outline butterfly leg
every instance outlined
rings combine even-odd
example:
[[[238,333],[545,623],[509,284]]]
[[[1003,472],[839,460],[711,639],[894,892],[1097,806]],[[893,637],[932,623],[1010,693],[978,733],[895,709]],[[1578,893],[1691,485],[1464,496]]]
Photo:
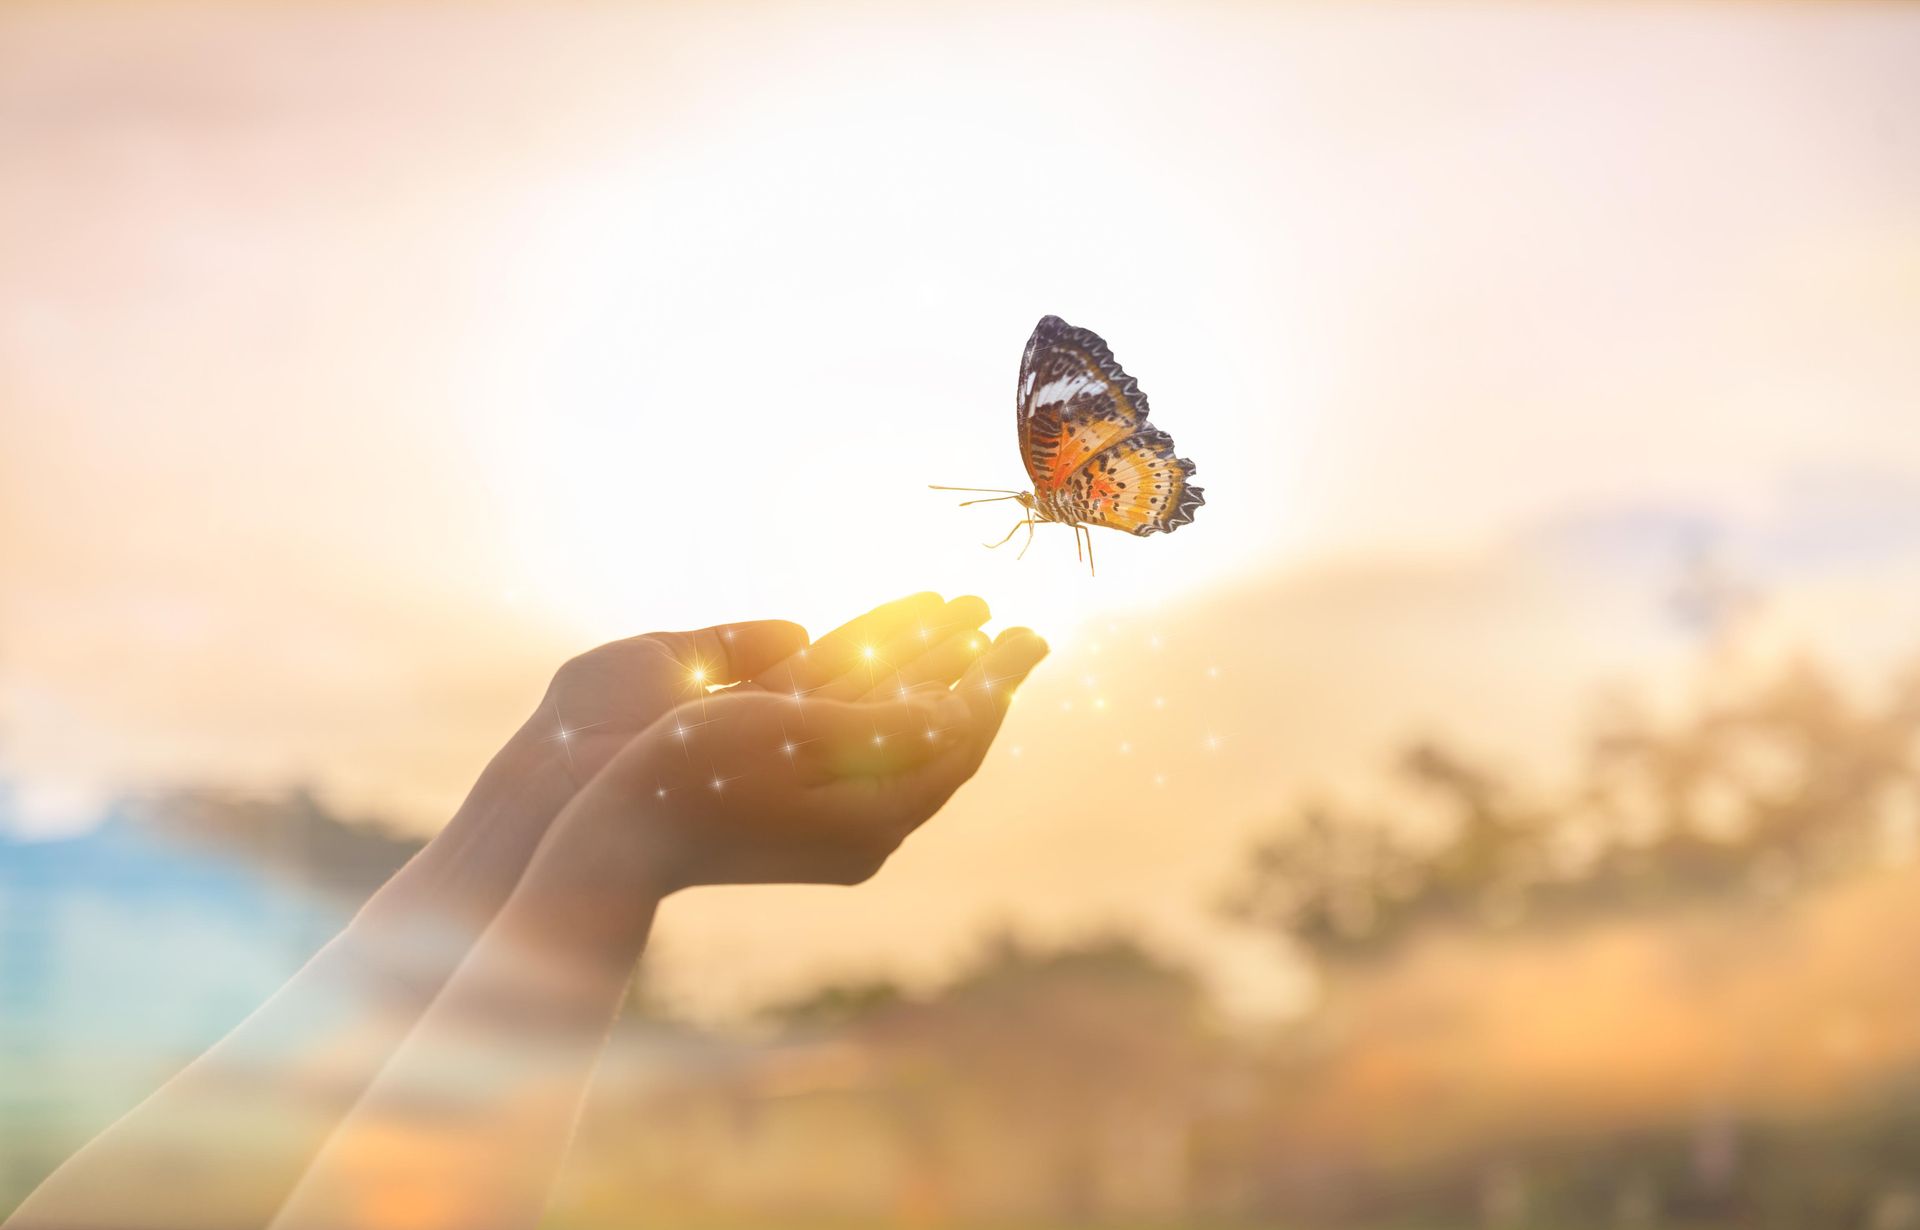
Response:
[[[995,549],[1006,544],[1023,526],[1028,526],[1030,521],[1024,520],[1010,529],[1006,536],[997,542],[992,544],[984,544],[990,549]]]
[[[1086,535],[1086,561],[1089,566],[1090,576],[1097,576],[1097,571],[1094,564],[1093,551],[1093,538],[1090,527],[1077,526]]]
[[[1016,558],[1023,559],[1026,552],[1032,545],[1034,537],[1034,528],[1035,522],[1030,514],[1025,524],[1028,534],[1021,551]]]

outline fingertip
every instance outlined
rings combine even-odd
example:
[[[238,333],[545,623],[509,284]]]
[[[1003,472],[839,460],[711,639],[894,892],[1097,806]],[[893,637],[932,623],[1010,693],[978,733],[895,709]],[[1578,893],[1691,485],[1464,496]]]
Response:
[[[995,674],[1000,681],[999,694],[1009,700],[1013,692],[1023,684],[1032,671],[1048,655],[1049,647],[1045,640],[1029,628],[1017,627],[1004,632],[996,640],[990,653]]]
[[[982,598],[976,595],[961,595],[946,604],[944,614],[950,626],[976,628],[990,619],[991,615],[989,604]]]
[[[776,619],[753,621],[721,626],[713,630],[733,676],[737,678],[750,677],[806,647],[809,642],[807,630],[796,622]]]
[[[1024,655],[1031,654],[1035,662],[1050,653],[1050,645],[1030,627],[1017,626],[1004,631],[995,639],[995,648],[1010,651],[1018,650]]]
[[[804,626],[793,621],[779,620],[771,620],[766,622],[771,630],[770,637],[787,645],[787,652],[791,652],[810,643],[810,634]]]
[[[917,619],[924,620],[944,606],[946,600],[936,591],[920,591],[882,604],[848,625],[848,629],[860,628],[865,635],[889,636],[901,626]]]

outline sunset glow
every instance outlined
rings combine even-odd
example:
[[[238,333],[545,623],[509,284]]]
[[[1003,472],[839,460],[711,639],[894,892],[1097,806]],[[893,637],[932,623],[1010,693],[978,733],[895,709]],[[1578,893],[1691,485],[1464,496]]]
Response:
[[[1775,646],[1843,629],[1853,663],[1881,662],[1910,642],[1920,591],[1899,561],[1916,525],[1920,216],[1908,10],[1417,7],[1142,5],[1104,22],[1079,9],[736,8],[419,9],[75,10],[26,4],[0,18],[7,193],[0,193],[0,761],[37,831],[71,831],[119,791],[204,781],[265,790],[293,780],[421,833],[442,823],[498,738],[526,718],[553,668],[588,645],[644,631],[776,615],[821,631],[878,599],[921,589],[978,594],[1055,645],[984,773],[863,897],[713,893],[681,903],[663,964],[738,951],[734,975],[687,991],[729,1008],[815,966],[868,958],[920,973],[942,968],[985,917],[1019,917],[1044,931],[1140,907],[1175,939],[1206,932],[1200,902],[1220,862],[1287,797],[1374,761],[1408,730],[1455,722],[1498,747],[1539,745],[1578,722],[1591,687],[1625,678],[1668,682],[1691,646],[1660,613],[1683,539],[1708,538],[1779,594],[1765,614]],[[1144,540],[1097,530],[1100,576],[1089,579],[1060,527],[1042,526],[1026,559],[981,548],[1004,528],[998,508],[956,508],[928,482],[1025,485],[1010,408],[1021,339],[1049,311],[1101,331],[1207,484],[1208,507],[1178,534]],[[1186,845],[1171,848],[1162,800],[1177,792]],[[770,917],[793,948],[756,958]],[[1099,829],[1099,875],[1072,854]]]

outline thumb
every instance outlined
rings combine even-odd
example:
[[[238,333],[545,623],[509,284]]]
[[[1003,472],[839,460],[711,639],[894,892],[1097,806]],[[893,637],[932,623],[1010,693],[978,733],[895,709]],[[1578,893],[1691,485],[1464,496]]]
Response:
[[[807,633],[801,626],[784,620],[755,620],[681,632],[652,633],[687,670],[692,678],[701,685],[734,683],[752,677],[807,645]]]
[[[1048,644],[1030,629],[1018,627],[1003,632],[957,683],[954,694],[968,698],[976,741],[972,755],[972,765],[976,768],[984,758],[1007,713],[1015,691],[1034,668],[1050,651]]]

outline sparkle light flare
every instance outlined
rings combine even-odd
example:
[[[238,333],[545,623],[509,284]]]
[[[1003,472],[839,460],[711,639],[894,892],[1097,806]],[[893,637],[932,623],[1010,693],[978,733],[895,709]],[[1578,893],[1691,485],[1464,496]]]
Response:
[[[600,726],[608,724],[605,720],[600,722],[589,723],[576,727],[558,726],[555,734],[546,737],[546,741],[566,743],[576,734]]]

